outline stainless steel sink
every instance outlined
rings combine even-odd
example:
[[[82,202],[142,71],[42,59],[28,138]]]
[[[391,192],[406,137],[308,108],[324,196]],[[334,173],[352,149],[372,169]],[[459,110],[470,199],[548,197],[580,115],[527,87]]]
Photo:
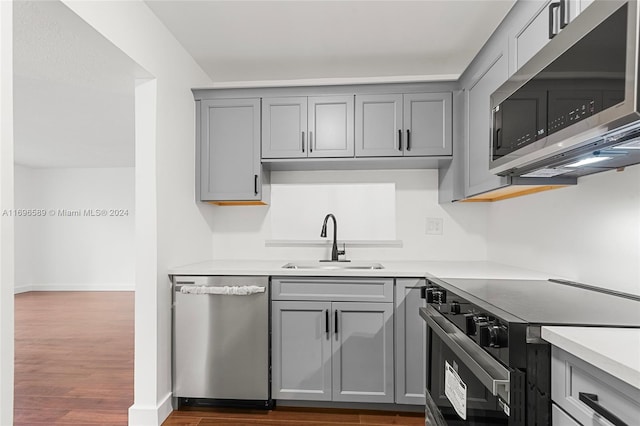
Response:
[[[287,269],[309,269],[332,270],[375,270],[384,269],[383,265],[379,263],[369,262],[331,262],[309,261],[307,262],[293,262],[283,265],[282,268]]]

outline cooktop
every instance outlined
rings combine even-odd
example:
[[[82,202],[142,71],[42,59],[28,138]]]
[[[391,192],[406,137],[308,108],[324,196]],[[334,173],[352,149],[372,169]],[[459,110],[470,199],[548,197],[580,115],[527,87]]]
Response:
[[[524,322],[532,324],[547,325],[597,326],[620,327],[640,327],[640,296],[612,292],[576,283],[547,280],[453,279],[430,279],[451,292],[508,321]],[[447,301],[454,297],[452,293]]]

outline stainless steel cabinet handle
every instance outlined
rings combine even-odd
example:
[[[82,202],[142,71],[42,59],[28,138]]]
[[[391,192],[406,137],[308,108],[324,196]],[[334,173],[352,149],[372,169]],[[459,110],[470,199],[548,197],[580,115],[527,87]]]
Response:
[[[254,175],[254,191],[255,195],[258,195],[258,174]]]
[[[549,37],[547,38],[551,39],[554,38],[557,34],[555,30],[555,10],[560,7],[561,2],[555,2],[550,4],[548,9],[549,15]]]
[[[303,130],[302,135],[302,140],[301,144],[302,148],[302,153],[306,152],[305,151],[305,133]]]
[[[336,310],[334,312],[334,330],[337,335],[338,332],[338,320],[339,312],[340,311]]]
[[[402,151],[402,131],[400,128],[398,131],[398,150],[401,151]]]
[[[615,415],[598,403],[598,396],[594,394],[579,392],[579,400],[585,404],[594,411],[605,419],[610,422],[615,426],[628,426],[627,424]]]
[[[309,134],[309,152],[313,152],[313,132],[310,131]]]
[[[411,134],[409,129],[406,130],[407,135],[406,148],[407,151],[410,151],[411,149],[411,140],[410,138]]]
[[[441,315],[436,309],[428,305],[426,308],[420,308],[420,316],[425,319],[428,327],[443,341],[482,384],[495,396],[500,396],[504,401],[509,401],[510,374],[509,370],[487,353],[463,332]]]

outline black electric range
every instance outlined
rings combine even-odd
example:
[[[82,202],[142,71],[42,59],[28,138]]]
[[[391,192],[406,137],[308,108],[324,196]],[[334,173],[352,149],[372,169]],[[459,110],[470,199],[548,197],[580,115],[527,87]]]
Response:
[[[422,293],[428,305],[419,312],[427,323],[427,352],[428,356],[427,399],[433,413],[432,422],[451,425],[551,425],[550,367],[550,345],[540,338],[540,327],[546,325],[567,326],[622,327],[640,328],[640,296],[621,293],[567,281],[476,279],[429,279]],[[452,373],[466,386],[466,406],[462,408],[452,403],[451,394],[446,395]]]

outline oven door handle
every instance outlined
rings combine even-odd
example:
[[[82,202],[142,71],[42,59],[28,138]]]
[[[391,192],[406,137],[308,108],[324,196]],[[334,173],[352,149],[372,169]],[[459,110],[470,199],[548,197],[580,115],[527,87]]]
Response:
[[[427,304],[426,308],[420,308],[420,315],[426,322],[428,326],[454,353],[460,360],[485,387],[495,396],[502,398],[505,402],[509,403],[510,371],[486,352],[475,342],[431,306]]]

